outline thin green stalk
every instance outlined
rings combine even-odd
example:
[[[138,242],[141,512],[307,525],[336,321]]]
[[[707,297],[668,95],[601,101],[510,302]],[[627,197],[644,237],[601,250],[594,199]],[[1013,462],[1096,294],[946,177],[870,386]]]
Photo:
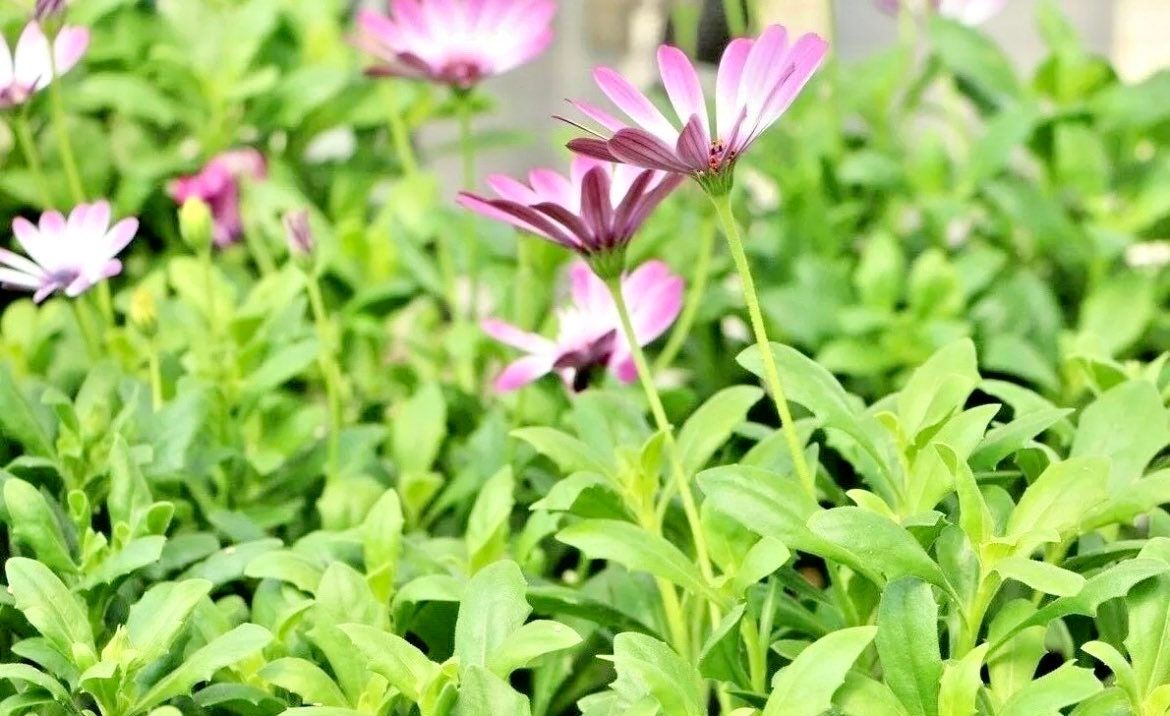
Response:
[[[798,476],[807,495],[815,502],[817,494],[813,475],[809,467],[781,381],[779,371],[772,353],[751,270],[732,208],[729,194],[711,196],[719,217],[740,278],[752,328],[763,365],[765,383],[770,391],[781,419],[781,426]]]
[[[710,274],[716,228],[715,221],[706,221],[700,231],[700,244],[684,308],[655,364],[655,369],[660,372],[671,366],[690,335],[707,290]]]
[[[52,204],[52,198],[44,172],[43,164],[35,143],[26,115],[23,111],[16,115],[14,123],[16,138],[22,153],[38,187],[43,208],[49,208]]]
[[[463,190],[472,191],[476,188],[476,165],[472,105],[472,94],[464,93],[459,96],[458,104],[459,134]],[[467,229],[466,233],[468,269],[470,288],[470,297],[467,314],[474,320],[480,283],[479,242],[475,232],[475,220],[472,212],[467,212],[465,217]]]
[[[384,101],[388,109],[388,127],[398,160],[407,176],[412,177],[418,173],[418,163],[410,139],[409,131],[397,106],[391,82],[387,81],[382,84]]]
[[[670,469],[675,488],[681,497],[685,513],[695,546],[696,556],[702,575],[710,583],[713,579],[713,573],[703,532],[698,509],[679,455],[679,450],[673,435],[673,428],[668,419],[660,396],[654,383],[651,371],[636,336],[625,299],[622,292],[620,277],[608,282],[628,345],[643,389],[649,403],[657,428],[664,436]],[[718,624],[720,618],[717,605],[710,604],[713,626]]]
[[[87,353],[92,361],[101,357],[101,344],[99,338],[86,314],[85,309],[81,301],[77,300],[70,300],[68,301],[86,345]]]
[[[327,447],[327,479],[335,480],[339,477],[340,463],[340,436],[343,422],[340,383],[341,372],[337,362],[337,354],[332,329],[316,275],[306,271],[305,284],[318,335],[320,346],[318,362],[324,378],[329,410],[329,433]]]
[[[86,202],[86,195],[69,135],[59,81],[52,52],[50,52],[50,63],[53,78],[49,86],[53,121],[58,141],[58,147],[70,192],[75,203],[79,204]]]
[[[151,390],[153,411],[157,412],[162,408],[164,402],[160,361],[156,342],[152,339],[150,343],[148,355],[148,367]]]
[[[260,270],[261,276],[268,276],[277,271],[277,264],[262,232],[254,221],[248,220],[244,229],[244,240],[250,254]]]

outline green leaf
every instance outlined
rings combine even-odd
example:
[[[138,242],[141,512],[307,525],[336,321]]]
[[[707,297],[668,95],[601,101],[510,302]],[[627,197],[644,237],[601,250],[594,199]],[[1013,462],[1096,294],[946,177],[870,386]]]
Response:
[[[7,365],[0,365],[0,434],[7,435],[21,445],[26,453],[37,456],[51,458],[55,455],[52,433],[41,421],[13,377]]]
[[[929,32],[932,46],[946,67],[966,83],[977,99],[982,103],[1003,107],[1020,94],[1020,85],[1010,61],[995,43],[977,30],[933,14],[929,24]]]
[[[969,339],[964,338],[941,349],[912,374],[906,385],[898,394],[897,400],[899,421],[905,434],[912,438],[924,430],[940,423],[961,408],[980,380],[974,343]]]
[[[92,653],[95,649],[94,638],[87,615],[82,607],[61,581],[44,565],[34,560],[17,557],[8,560],[5,565],[8,587],[16,606],[36,629],[66,657],[72,657],[76,646],[83,646]]]
[[[189,692],[196,683],[209,680],[216,671],[234,664],[264,648],[272,639],[272,633],[260,626],[248,623],[243,624],[216,638],[190,655],[183,663],[168,672],[141,697],[135,706],[135,710],[145,710],[158,705],[173,697]]]
[[[365,577],[344,562],[333,562],[325,571],[316,590],[314,617],[318,624],[360,623],[379,627],[388,623],[387,608],[377,599]]]
[[[370,669],[385,677],[393,687],[399,690],[408,698],[417,702],[424,688],[438,675],[440,667],[431,661],[416,647],[397,635],[370,626],[357,624],[347,624],[339,627],[353,642],[354,646],[370,661]]]
[[[876,645],[881,662],[885,681],[906,707],[909,713],[915,716],[938,716],[938,687],[943,671],[938,632],[938,607],[929,584],[913,578],[903,578],[891,582],[883,591],[878,609]]]
[[[515,485],[511,466],[504,466],[483,485],[473,505],[468,519],[465,537],[469,563],[473,571],[490,562],[503,556],[506,546],[510,519],[514,504],[513,492]]]
[[[578,472],[591,472],[603,475],[610,475],[614,471],[607,456],[603,456],[578,439],[561,431],[545,427],[529,427],[513,430],[511,435],[528,443],[540,453],[553,461],[566,475]]]
[[[523,625],[509,636],[506,641],[490,656],[488,667],[491,672],[504,679],[508,679],[512,672],[517,669],[525,668],[538,658],[553,652],[571,648],[582,641],[580,635],[570,627],[554,621],[538,620]]]
[[[1132,663],[1135,679],[1142,694],[1149,694],[1159,685],[1170,682],[1170,640],[1166,639],[1170,631],[1170,574],[1163,573],[1137,584],[1125,598],[1128,615],[1128,633],[1124,642]],[[1151,550],[1148,545],[1141,554],[1145,555]]]
[[[279,348],[271,354],[246,378],[241,392],[250,398],[257,398],[277,388],[305,372],[316,361],[320,351],[319,343],[316,338],[307,338]]]
[[[703,681],[693,666],[661,641],[645,635],[626,632],[614,637],[612,661],[619,677],[612,687],[629,703],[636,703],[649,695],[659,703],[665,716],[704,716],[707,712],[704,700]]]
[[[489,716],[493,715],[528,716],[532,713],[528,699],[516,691],[504,680],[480,666],[475,665],[467,668],[462,677],[456,711],[457,716]]]
[[[1082,411],[1070,455],[1072,458],[1093,456],[1110,458],[1112,465],[1108,481],[1111,491],[1121,491],[1138,481],[1146,467],[1156,454],[1170,442],[1170,414],[1163,405],[1158,389],[1152,383],[1142,380],[1133,380],[1116,386],[1105,392]]]
[[[1031,560],[1023,557],[1015,556],[1005,558],[996,562],[994,569],[1005,578],[1013,579],[1043,593],[1064,597],[1073,596],[1080,592],[1087,582],[1082,576],[1049,563]]]
[[[135,652],[134,663],[146,665],[165,655],[175,640],[185,629],[191,616],[199,602],[210,593],[212,585],[209,581],[195,579],[183,581],[158,584],[152,587],[130,608],[125,627],[128,643]]]
[[[790,548],[827,556],[838,556],[830,553],[838,550],[835,546],[818,537],[808,529],[806,522],[818,509],[794,478],[785,477],[764,469],[742,465],[731,465],[705,470],[696,478],[706,498],[705,503],[759,535],[773,538]]]
[[[17,542],[30,548],[40,561],[56,570],[69,574],[75,574],[77,570],[64,535],[54,513],[44,496],[32,485],[20,479],[12,478],[3,482],[4,507],[7,513],[11,536]]]
[[[279,550],[260,554],[249,562],[244,571],[245,576],[257,579],[274,579],[292,584],[303,591],[311,593],[315,592],[323,574],[321,566],[313,559],[292,550]]]
[[[455,654],[459,659],[461,668],[472,666],[487,666],[491,658],[524,623],[531,610],[525,598],[527,584],[518,565],[510,561],[500,561],[487,566],[474,575],[468,583],[458,614],[455,627]]]
[[[753,386],[734,386],[716,393],[694,412],[678,433],[677,445],[685,472],[690,476],[704,467],[714,454],[731,436],[734,430],[745,421],[749,410],[763,397],[763,391]]]
[[[603,559],[620,564],[631,570],[645,572],[666,580],[686,590],[701,594],[718,603],[722,598],[704,579],[693,561],[664,538],[630,523],[614,520],[584,520],[557,533],[557,539],[579,550],[592,559]]]
[[[815,534],[855,555],[856,561],[882,572],[889,581],[905,576],[913,576],[949,591],[950,589],[940,568],[905,528],[885,517],[859,507],[840,507],[815,514],[808,520],[808,526]]]
[[[1109,460],[1097,457],[1079,457],[1051,464],[1025,491],[1011,515],[1006,526],[1006,537],[1018,538],[1031,533],[1054,532],[1064,535],[1074,530],[1089,511],[1108,497],[1106,485],[1109,473]]]
[[[1141,337],[1154,316],[1156,302],[1153,282],[1143,275],[1135,272],[1125,272],[1104,280],[1085,297],[1081,310],[1080,334],[1091,336],[1107,357],[1118,355]]]
[[[989,648],[989,644],[981,644],[957,661],[950,661],[945,665],[939,686],[938,709],[939,716],[977,716],[977,701],[979,689],[983,686],[981,670]]]
[[[392,453],[401,472],[424,473],[430,470],[437,457],[447,430],[447,408],[440,386],[432,383],[422,387],[405,403],[394,417],[391,436]]]
[[[360,527],[363,549],[363,557],[371,588],[378,597],[381,602],[387,602],[392,594],[399,560],[401,554],[404,519],[401,504],[397,492],[389,488],[370,510]]]
[[[43,689],[49,693],[56,701],[63,703],[70,703],[70,696],[68,692],[56,679],[26,664],[0,664],[0,682],[24,682]]]
[[[756,542],[743,558],[735,574],[732,587],[735,594],[742,595],[752,586],[772,574],[783,566],[791,556],[791,553],[783,543],[771,537],[765,537]]]
[[[997,426],[987,432],[969,460],[972,469],[982,471],[991,471],[1003,460],[1026,446],[1037,436],[1060,421],[1073,412],[1072,410],[1051,408],[1039,410],[1021,415],[1009,423]]]
[[[1058,669],[1039,678],[1026,685],[1013,695],[998,712],[999,716],[1036,716],[1040,714],[1055,714],[1065,707],[1075,704],[1103,690],[1103,686],[1094,675],[1092,670],[1078,667],[1070,661]]]
[[[773,690],[763,711],[764,716],[819,716],[831,707],[833,696],[844,682],[847,674],[861,654],[874,639],[879,628],[871,626],[840,629],[821,638],[801,652],[794,661],[775,675],[772,685]]]
[[[344,695],[329,675],[314,663],[296,657],[285,657],[266,664],[260,672],[259,676],[276,686],[299,696],[303,702],[328,707],[345,707],[349,705]]]
[[[1124,691],[1135,709],[1139,709],[1143,699],[1142,689],[1137,682],[1136,676],[1131,666],[1117,649],[1110,644],[1100,641],[1090,641],[1081,646],[1082,650],[1101,661],[1113,672],[1116,684]]]

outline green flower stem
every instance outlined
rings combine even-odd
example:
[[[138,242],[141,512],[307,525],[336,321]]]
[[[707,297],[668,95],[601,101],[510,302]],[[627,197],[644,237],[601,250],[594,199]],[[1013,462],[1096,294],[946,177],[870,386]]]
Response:
[[[462,169],[462,185],[464,190],[473,191],[476,186],[476,164],[473,121],[472,93],[459,94],[457,105],[457,111],[459,123],[459,138]],[[468,316],[474,319],[480,283],[479,241],[475,231],[475,217],[470,211],[465,214],[468,269],[470,288],[470,298],[468,304]]]
[[[388,109],[388,127],[398,160],[408,178],[415,176],[418,172],[418,163],[410,139],[409,131],[401,113],[397,110],[397,106],[391,81],[382,83],[384,101]]]
[[[962,658],[976,646],[982,623],[987,611],[1001,584],[1001,580],[996,573],[981,575],[979,586],[970,603],[966,605],[961,614],[960,633],[950,656],[956,659]]]
[[[684,308],[655,364],[655,371],[661,371],[671,366],[690,335],[707,290],[710,274],[716,228],[716,223],[707,221],[700,229],[700,244]]]
[[[339,477],[340,463],[340,436],[343,423],[341,389],[341,372],[337,360],[337,353],[329,318],[315,273],[305,271],[305,284],[318,335],[320,346],[318,361],[324,379],[329,409],[329,433],[327,447],[327,479],[335,480]]]
[[[81,300],[73,299],[67,301],[73,313],[87,348],[87,352],[91,360],[98,360],[101,355],[101,343],[98,334],[95,330],[86,312],[86,308]]]
[[[18,144],[36,183],[41,197],[42,208],[49,208],[52,204],[52,196],[44,172],[43,164],[32,134],[26,114],[23,111],[15,115],[14,130]]]
[[[247,219],[243,234],[246,247],[260,270],[261,276],[267,276],[277,271],[277,264],[262,232],[256,221]],[[242,202],[241,207],[247,204]]]
[[[624,333],[643,389],[649,403],[657,428],[664,436],[674,486],[680,495],[695,547],[697,561],[703,576],[709,583],[713,583],[713,574],[698,509],[680,458],[673,432],[644,354],[637,339],[621,287],[620,277],[607,281],[614,300]],[[710,611],[713,627],[719,623],[720,617],[717,605],[711,604]]]
[[[152,338],[150,341],[148,351],[148,367],[153,409],[156,413],[162,408],[164,402],[161,369],[158,346],[157,341]]]
[[[69,135],[59,81],[52,52],[50,54],[53,79],[49,85],[53,122],[58,141],[58,147],[67,181],[74,202],[78,204],[86,202],[86,194],[82,181]]]
[[[816,489],[813,475],[807,462],[804,452],[771,349],[752,274],[732,208],[729,194],[711,195],[743,286],[743,292],[755,338],[763,365],[765,382],[774,401],[781,419],[783,432],[798,476],[805,491],[811,499],[816,500]]]

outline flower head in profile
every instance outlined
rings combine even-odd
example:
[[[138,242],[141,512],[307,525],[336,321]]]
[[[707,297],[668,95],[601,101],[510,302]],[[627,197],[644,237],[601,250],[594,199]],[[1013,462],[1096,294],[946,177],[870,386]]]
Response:
[[[981,25],[1000,12],[1007,5],[1007,0],[874,0],[879,8],[889,14],[896,14],[904,7],[914,13],[933,11],[944,17],[969,26]]]
[[[557,373],[571,390],[580,391],[585,389],[598,372],[607,369],[622,382],[633,382],[637,376],[629,344],[623,337],[618,313],[609,289],[584,262],[575,261],[569,269],[571,303],[558,311],[558,332],[555,340],[527,332],[497,319],[486,319],[482,325],[485,332],[498,341],[524,351],[527,355],[511,363],[495,380],[496,391],[505,392],[520,388],[550,373]],[[648,261],[621,279],[622,294],[629,307],[635,335],[642,346],[661,336],[677,317],[680,311],[684,286],[682,279],[674,274],[661,261]]]
[[[528,185],[506,176],[492,175],[487,181],[499,198],[489,199],[465,192],[458,197],[461,205],[484,216],[506,222],[575,251],[606,279],[624,270],[625,250],[632,238],[651,213],[682,181],[681,177],[654,170],[600,161],[586,157],[574,157],[568,178],[550,169],[538,169],[530,172]]]
[[[240,182],[245,179],[261,180],[267,176],[266,163],[262,155],[254,149],[235,149],[220,154],[211,159],[198,174],[175,179],[169,186],[169,193],[180,205],[191,199],[200,199],[210,207],[214,222],[213,239],[220,248],[236,243],[243,234],[243,225],[240,208]]]
[[[68,26],[61,29],[51,44],[38,22],[34,20],[26,25],[17,43],[15,52],[11,51],[5,39],[0,35],[0,110],[25,103],[37,92],[48,86],[55,77],[60,77],[75,66],[88,48],[90,37],[88,29]]]
[[[34,292],[34,300],[38,303],[59,290],[71,298],[79,295],[101,281],[119,274],[123,265],[116,257],[136,235],[140,223],[134,218],[126,218],[111,226],[112,214],[108,201],[79,205],[72,210],[67,218],[57,211],[46,211],[36,225],[23,218],[16,218],[11,228],[26,256],[0,248],[0,284]]]
[[[471,89],[483,79],[506,72],[539,56],[550,44],[553,37],[551,23],[556,10],[554,0],[390,0],[388,16],[369,9],[360,11],[357,18],[358,28],[355,45],[379,60],[370,73],[421,79],[463,90]]]
[[[710,191],[724,192],[729,189],[733,167],[746,150],[786,111],[819,66],[827,51],[826,41],[814,34],[807,34],[790,43],[786,28],[773,24],[758,39],[740,38],[729,43],[720,63],[716,87],[715,118],[709,117],[705,96],[693,64],[680,49],[663,45],[657,54],[661,78],[678,121],[669,119],[642,93],[616,71],[602,66],[593,75],[602,92],[627,116],[632,125],[598,107],[582,102],[572,103],[598,126],[591,137],[575,139],[568,144],[571,150],[595,158],[692,176]]]

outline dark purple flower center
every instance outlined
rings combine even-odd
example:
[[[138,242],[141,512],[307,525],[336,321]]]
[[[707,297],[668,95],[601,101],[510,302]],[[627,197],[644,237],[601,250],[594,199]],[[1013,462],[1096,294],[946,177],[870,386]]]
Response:
[[[439,74],[442,81],[463,89],[469,89],[479,82],[485,74],[484,69],[479,62],[469,59],[454,59],[443,65]]]
[[[564,353],[559,357],[553,367],[561,370],[570,369],[574,370],[572,385],[574,392],[580,392],[588,388],[594,377],[601,373],[608,364],[613,354],[616,343],[617,333],[615,329],[597,339],[575,350]]]
[[[711,142],[709,150],[709,169],[713,172],[717,172],[734,163],[738,156],[736,152],[728,147],[721,139],[716,139]]]

